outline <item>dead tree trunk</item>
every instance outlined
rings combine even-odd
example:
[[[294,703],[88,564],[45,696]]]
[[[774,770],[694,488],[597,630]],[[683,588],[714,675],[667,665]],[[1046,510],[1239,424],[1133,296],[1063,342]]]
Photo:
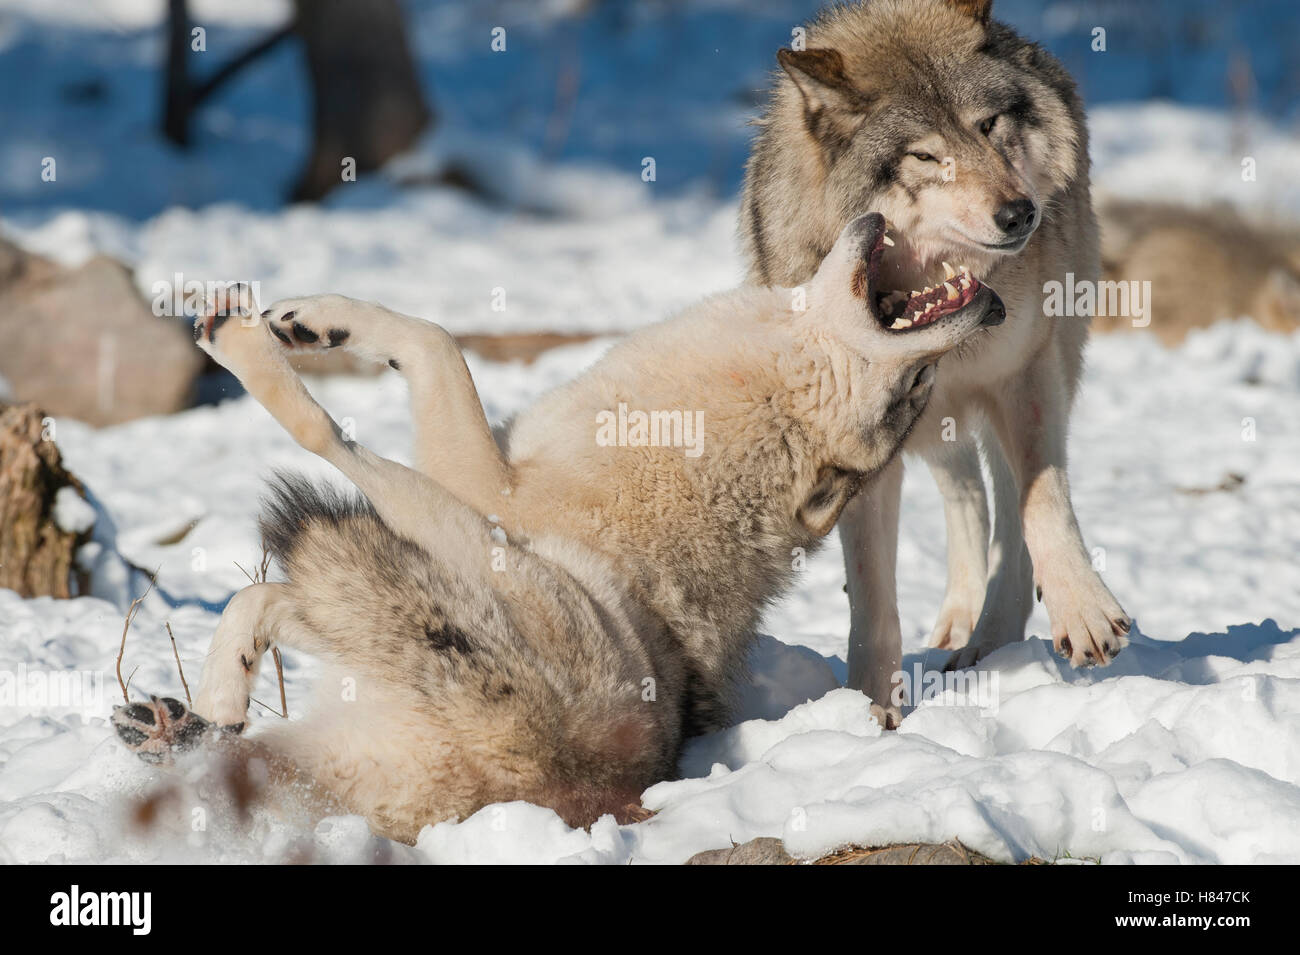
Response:
[[[88,537],[90,532],[60,529],[54,517],[56,495],[63,487],[71,487],[78,496],[84,497],[83,485],[63,467],[57,445],[44,434],[44,417],[34,404],[0,405],[0,588],[13,589],[23,597],[46,596],[65,598],[72,596],[70,584],[75,551]]]
[[[424,101],[413,59],[408,45],[401,10],[396,0],[296,0],[298,34],[304,42],[313,91],[314,138],[310,156],[292,196],[296,200],[316,200],[342,181],[345,160],[352,160],[358,173],[373,170],[412,145],[433,116]]]
[[[318,199],[344,180],[344,160],[351,160],[350,170],[359,173],[375,169],[411,146],[433,117],[425,102],[397,0],[295,0],[296,18],[240,52],[199,82],[189,74],[190,28],[186,0],[169,0],[168,49],[164,97],[163,134],[182,148],[190,145],[190,126],[194,113],[234,76],[296,33],[304,43],[313,99],[314,130],[310,156],[290,196],[297,201]]]

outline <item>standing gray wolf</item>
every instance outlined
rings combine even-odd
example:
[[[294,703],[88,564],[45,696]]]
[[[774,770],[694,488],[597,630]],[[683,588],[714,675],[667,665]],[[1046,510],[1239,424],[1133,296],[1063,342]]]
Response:
[[[741,203],[740,232],[753,283],[795,286],[810,276],[846,221],[866,210],[881,211],[898,241],[884,256],[879,307],[907,321],[923,310],[926,291],[953,275],[948,262],[967,264],[998,290],[1008,308],[1007,328],[995,338],[978,335],[953,356],[906,448],[926,459],[944,497],[948,544],[948,588],[930,639],[932,646],[959,650],[948,666],[963,666],[1023,635],[1033,582],[1049,613],[1054,647],[1075,665],[1106,664],[1124,647],[1131,621],[1095,572],[1072,510],[1066,471],[1066,433],[1087,335],[1086,319],[1043,317],[1043,285],[1072,271],[1078,281],[1098,279],[1098,236],[1091,208],[1085,118],[1072,80],[1054,58],[989,17],[991,0],[871,0],[830,8],[807,27],[806,49],[778,52],[781,67],[749,161]],[[900,701],[901,639],[895,581],[902,461],[894,460],[848,508],[841,524],[852,616],[848,659],[850,684],[879,701]],[[995,518],[992,541],[978,446],[982,445],[991,472]]]
[[[468,815],[488,803],[521,799],[553,808],[572,825],[587,825],[605,812],[628,819],[647,785],[672,776],[683,735],[724,726],[762,608],[788,584],[797,548],[811,548],[830,531],[859,485],[888,465],[931,392],[939,357],[1003,319],[998,296],[969,276],[908,327],[883,315],[876,304],[887,236],[883,217],[873,213],[849,223],[804,291],[749,287],[712,298],[676,318],[632,334],[578,379],[544,397],[514,423],[504,452],[494,440],[467,369],[452,337],[436,325],[335,295],[284,301],[257,315],[244,289],[195,322],[195,337],[300,444],[336,466],[365,496],[358,500],[282,477],[262,518],[263,538],[289,580],[250,586],[231,598],[214,636],[192,713],[173,698],[118,707],[113,720],[126,745],[155,760],[208,739],[244,760],[257,754],[280,783],[305,782],[326,804],[365,815],[376,832],[410,842],[425,824]],[[414,467],[401,466],[349,441],[305,389],[286,356],[334,346],[399,369],[409,383],[415,427]],[[251,685],[265,650],[278,643],[331,661],[312,715],[243,739]]]

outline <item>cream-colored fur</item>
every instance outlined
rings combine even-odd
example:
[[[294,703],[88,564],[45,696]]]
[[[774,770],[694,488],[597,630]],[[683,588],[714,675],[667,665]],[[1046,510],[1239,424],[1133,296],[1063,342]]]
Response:
[[[319,497],[303,483],[286,485],[262,525],[289,579],[252,586],[233,597],[215,636],[194,709],[230,739],[246,725],[249,693],[262,653],[277,643],[333,661],[312,716],[253,735],[260,747],[386,834],[410,841],[423,825],[466,815],[491,802],[523,798],[553,807],[573,824],[587,824],[606,811],[625,818],[645,787],[671,774],[684,735],[725,725],[762,608],[790,582],[796,549],[809,549],[828,533],[860,483],[887,467],[930,394],[941,355],[983,331],[996,299],[987,291],[943,320],[905,332],[886,331],[863,297],[868,255],[884,240],[881,216],[851,222],[804,290],[746,288],[712,298],[668,321],[634,333],[579,378],[544,397],[513,422],[503,451],[494,443],[464,362],[442,328],[377,306],[331,295],[278,302],[259,316],[246,299],[227,303],[196,323],[197,338],[303,446],[336,466],[374,507]],[[416,467],[406,468],[349,441],[305,389],[285,356],[329,342],[398,367],[412,388]],[[698,445],[598,442],[600,416],[621,406],[640,411],[679,411],[702,424]],[[177,720],[154,707],[120,712],[124,740],[143,749]]]

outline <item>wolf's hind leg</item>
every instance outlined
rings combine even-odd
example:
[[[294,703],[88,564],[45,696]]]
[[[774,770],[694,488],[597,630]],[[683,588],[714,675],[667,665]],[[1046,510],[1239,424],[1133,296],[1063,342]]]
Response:
[[[137,701],[114,707],[110,721],[124,745],[147,762],[168,763],[174,753],[190,749],[198,745],[204,735],[215,728],[211,722],[202,718],[174,698],[151,697],[148,702]]]
[[[294,615],[295,608],[284,583],[260,583],[244,588],[232,597],[222,615],[204,663],[199,689],[194,704],[194,712],[210,722],[237,732],[243,729],[250,700],[250,691],[256,679],[264,653],[275,643],[312,651],[314,641]]]
[[[461,499],[487,514],[499,508],[500,495],[509,480],[507,464],[493,437],[468,368],[454,338],[437,324],[391,311],[379,305],[330,294],[278,301],[262,313],[269,329],[285,350],[341,347],[364,358],[393,366],[406,378],[410,389],[414,435],[414,467],[448,488]]]

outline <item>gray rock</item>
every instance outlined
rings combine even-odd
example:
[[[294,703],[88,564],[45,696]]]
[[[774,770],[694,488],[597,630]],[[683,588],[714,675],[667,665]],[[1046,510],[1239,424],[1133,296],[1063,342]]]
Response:
[[[100,427],[148,415],[171,413],[189,406],[205,357],[194,345],[188,327],[177,319],[155,316],[136,289],[128,269],[112,259],[98,256],[77,268],[69,270],[0,239],[0,373],[15,400],[36,402],[49,415],[71,417]]]

